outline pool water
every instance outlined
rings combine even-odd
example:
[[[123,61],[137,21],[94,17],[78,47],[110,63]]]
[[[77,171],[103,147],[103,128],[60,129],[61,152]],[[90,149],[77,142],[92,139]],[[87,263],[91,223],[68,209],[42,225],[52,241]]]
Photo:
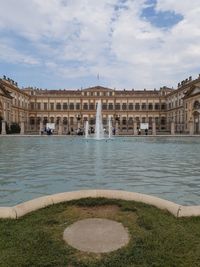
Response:
[[[200,139],[191,137],[117,137],[111,140],[104,140],[98,141],[76,137],[61,136],[61,137],[52,136],[34,137],[17,137],[13,136],[5,137],[0,137],[0,206],[9,206],[38,197],[55,193],[85,189],[118,189],[149,194],[173,201],[180,204],[191,205],[200,205]]]

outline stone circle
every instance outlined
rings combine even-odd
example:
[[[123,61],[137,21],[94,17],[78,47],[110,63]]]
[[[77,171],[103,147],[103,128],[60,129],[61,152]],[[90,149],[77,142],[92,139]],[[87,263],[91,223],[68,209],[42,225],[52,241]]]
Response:
[[[107,253],[118,249],[128,244],[129,238],[128,232],[121,223],[112,220],[96,218],[89,218],[91,219],[86,219],[78,221],[66,228],[63,235],[63,239],[71,246],[81,251],[87,252],[100,253]]]

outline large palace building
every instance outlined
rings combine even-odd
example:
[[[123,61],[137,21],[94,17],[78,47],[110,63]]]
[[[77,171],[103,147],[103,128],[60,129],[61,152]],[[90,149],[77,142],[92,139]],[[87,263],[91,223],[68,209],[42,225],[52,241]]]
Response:
[[[0,81],[0,131],[2,135],[11,132],[10,129],[17,125],[20,130],[21,134],[39,134],[43,131],[47,123],[51,123],[55,125],[55,134],[75,134],[78,129],[83,129],[86,121],[88,121],[90,128],[95,127],[96,102],[101,99],[103,123],[106,130],[108,124],[108,117],[111,116],[112,126],[115,127],[117,134],[127,134],[134,135],[138,134],[141,124],[148,123],[148,134],[162,134],[167,133],[176,134],[200,134],[200,76],[196,79],[188,78],[179,83],[177,89],[169,88],[165,86],[157,90],[124,90],[117,90],[100,86],[74,90],[46,90],[34,88],[26,88],[20,89],[17,83],[5,76]]]

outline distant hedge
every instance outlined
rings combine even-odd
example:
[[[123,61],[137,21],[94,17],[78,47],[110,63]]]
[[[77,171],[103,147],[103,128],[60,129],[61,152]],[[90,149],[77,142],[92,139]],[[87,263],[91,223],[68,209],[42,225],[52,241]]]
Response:
[[[21,128],[20,127],[18,123],[12,123],[10,126],[10,130],[9,128],[7,133],[10,134],[15,134],[20,133]]]

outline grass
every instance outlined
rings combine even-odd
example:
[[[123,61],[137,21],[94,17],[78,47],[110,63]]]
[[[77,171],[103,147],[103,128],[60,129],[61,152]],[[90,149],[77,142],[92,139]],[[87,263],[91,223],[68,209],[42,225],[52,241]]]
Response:
[[[167,212],[159,210],[151,206],[131,201],[110,200],[102,198],[96,199],[89,198],[80,200],[54,205],[27,215],[20,219],[16,220],[0,220],[0,267],[61,267],[129,267],[134,266],[138,267],[149,266],[177,267],[180,266],[187,267],[200,266],[200,217],[184,218],[177,219]],[[81,252],[67,245],[62,239],[63,232],[66,227],[76,221],[81,219],[95,217],[112,219],[122,223],[128,229],[130,236],[130,241],[128,245],[114,252],[106,254],[97,254]]]

